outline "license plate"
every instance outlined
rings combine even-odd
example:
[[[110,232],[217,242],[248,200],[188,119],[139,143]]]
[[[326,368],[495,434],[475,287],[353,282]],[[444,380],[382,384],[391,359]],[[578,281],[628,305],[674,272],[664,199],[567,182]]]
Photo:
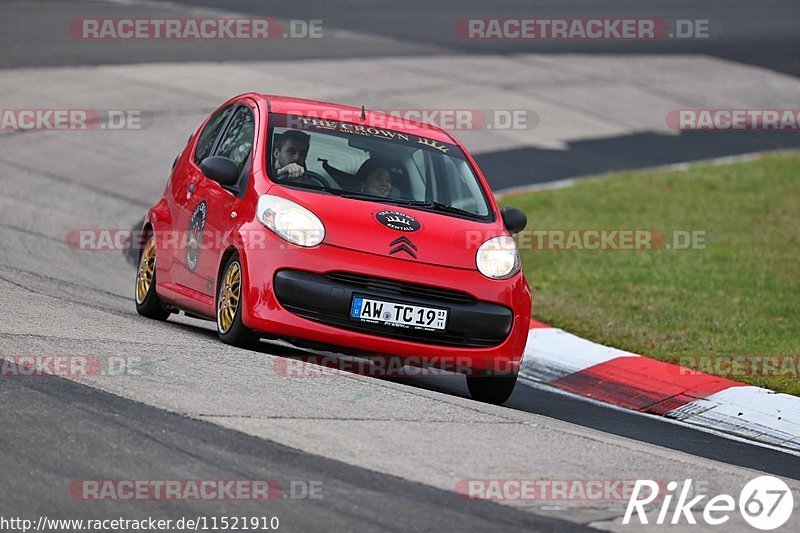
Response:
[[[449,310],[445,309],[435,308],[377,300],[361,297],[354,297],[350,317],[356,319],[377,324],[416,329],[433,330],[445,330]]]

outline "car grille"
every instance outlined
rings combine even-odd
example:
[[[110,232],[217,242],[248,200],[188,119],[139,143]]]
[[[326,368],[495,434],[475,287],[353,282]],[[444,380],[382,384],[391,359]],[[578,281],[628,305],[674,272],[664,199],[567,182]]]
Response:
[[[297,315],[320,323],[348,330],[374,334],[390,338],[433,344],[479,348],[499,345],[508,337],[513,323],[513,313],[509,308],[493,303],[480,301],[468,294],[459,291],[344,272],[322,274],[293,270],[279,270],[275,276],[274,288],[277,299],[284,308]],[[414,305],[429,305],[446,307],[451,311],[446,331],[413,330],[378,324],[357,321],[350,318],[352,299],[357,295],[399,301]]]
[[[290,305],[285,305],[286,309],[298,316],[324,324],[348,330],[375,335],[380,335],[386,338],[433,344],[477,348],[491,347],[500,343],[503,339],[491,338],[467,337],[460,334],[456,335],[438,332],[419,331],[413,331],[369,324],[360,324],[336,314],[320,312],[307,308]]]
[[[332,281],[349,285],[358,290],[366,292],[377,291],[394,294],[399,297],[412,297],[436,300],[446,303],[453,303],[468,304],[475,303],[476,299],[468,294],[456,291],[380,278],[342,272],[335,272],[323,276]]]

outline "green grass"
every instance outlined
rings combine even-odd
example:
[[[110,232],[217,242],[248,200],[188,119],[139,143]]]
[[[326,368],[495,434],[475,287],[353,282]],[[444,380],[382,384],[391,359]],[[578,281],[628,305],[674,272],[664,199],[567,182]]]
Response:
[[[659,229],[668,234],[673,230],[707,230],[709,239],[705,249],[629,251],[522,250],[525,272],[534,294],[533,315],[538,319],[591,340],[665,361],[687,363],[682,357],[747,356],[800,356],[800,153],[770,155],[755,161],[719,166],[697,166],[685,171],[645,171],[611,175],[564,188],[507,197],[500,203],[521,208],[528,214],[528,229]],[[797,374],[761,375],[727,375],[733,379],[800,396],[800,380]]]

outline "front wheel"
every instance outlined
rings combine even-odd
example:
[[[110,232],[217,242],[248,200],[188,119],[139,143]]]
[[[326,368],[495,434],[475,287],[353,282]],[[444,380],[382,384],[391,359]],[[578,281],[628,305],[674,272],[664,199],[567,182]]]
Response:
[[[218,289],[216,321],[219,337],[224,343],[242,347],[248,346],[258,341],[257,335],[243,324],[241,317],[243,304],[242,299],[243,292],[242,287],[243,273],[238,254],[234,254],[226,262]]]
[[[501,405],[507,401],[511,395],[515,387],[517,380],[517,374],[512,375],[494,376],[467,376],[467,386],[473,400],[497,405]]]
[[[163,321],[171,314],[170,310],[165,306],[156,293],[156,253],[155,238],[152,234],[147,241],[140,257],[135,286],[135,301],[138,314],[153,319]]]

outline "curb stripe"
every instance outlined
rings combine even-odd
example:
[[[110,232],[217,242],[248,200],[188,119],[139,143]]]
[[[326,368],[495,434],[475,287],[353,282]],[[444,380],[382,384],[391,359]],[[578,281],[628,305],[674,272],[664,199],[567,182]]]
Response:
[[[696,371],[599,344],[531,319],[528,339],[520,369],[520,380],[532,383],[540,383],[603,402],[649,414],[659,415],[693,425],[800,452],[800,398]]]
[[[612,404],[640,411],[663,415],[686,404],[728,388],[742,384],[723,378],[701,373],[691,372],[679,366],[643,357],[618,357],[583,370],[551,381],[550,385]]]
[[[521,369],[522,374],[532,380],[545,383],[583,370],[590,367],[618,357],[640,357],[634,354],[588,341],[559,329],[549,328],[530,329]]]
[[[529,329],[542,329],[551,328],[551,326],[535,320],[534,319],[530,319],[530,324]]]
[[[691,424],[724,431],[777,446],[800,450],[800,398],[748,385],[732,387],[693,402],[667,414],[668,417],[677,419]]]

